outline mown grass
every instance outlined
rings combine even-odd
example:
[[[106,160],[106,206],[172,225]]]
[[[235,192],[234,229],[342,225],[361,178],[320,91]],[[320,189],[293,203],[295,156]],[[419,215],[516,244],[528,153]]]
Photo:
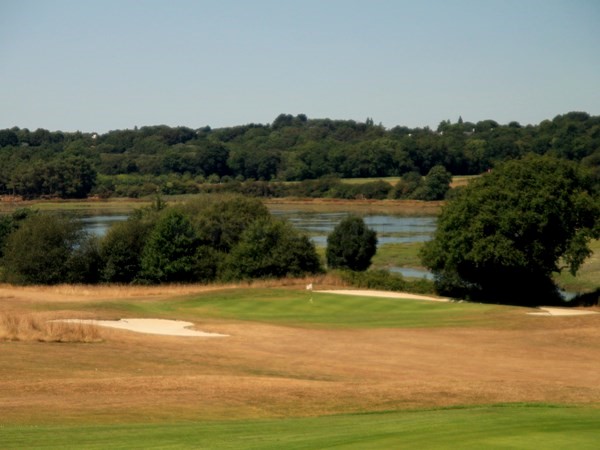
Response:
[[[421,242],[415,242],[413,243],[399,243],[383,244],[377,247],[377,251],[372,260],[372,267],[382,269],[394,266],[401,267],[422,268],[419,253],[423,245]]]
[[[349,296],[280,288],[251,289],[232,289],[161,301],[134,302],[126,300],[115,302],[95,302],[80,306],[83,310],[94,311],[98,314],[113,314],[117,311],[128,316],[198,319],[220,319],[280,324],[288,326],[342,328],[388,328],[465,326],[486,324],[493,317],[514,314],[515,308],[502,306],[448,302],[444,303],[428,301]],[[54,304],[52,308],[61,308],[66,305]]]
[[[395,412],[271,420],[225,421],[159,424],[147,424],[36,426],[0,426],[0,440],[3,449],[82,448],[90,449],[179,448],[212,449],[390,449],[437,448],[485,449],[500,448],[525,449],[537,448],[550,449],[597,449],[600,435],[600,409],[591,407],[568,407],[553,405],[508,404],[495,406]]]

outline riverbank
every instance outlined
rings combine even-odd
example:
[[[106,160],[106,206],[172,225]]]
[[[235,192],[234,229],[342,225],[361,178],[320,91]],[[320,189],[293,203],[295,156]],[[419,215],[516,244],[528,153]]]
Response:
[[[319,212],[352,211],[360,214],[381,213],[411,216],[415,215],[436,216],[440,213],[444,201],[390,200],[354,200],[323,198],[266,198],[262,200],[269,209],[288,209]],[[151,203],[154,198],[112,198],[106,199],[94,198],[71,200],[60,199],[28,200],[20,200],[13,197],[0,202],[0,212],[9,212],[26,207],[36,208],[42,211],[59,211],[80,212],[88,214],[118,214],[127,213]],[[163,196],[163,200],[169,203],[177,203],[200,197],[201,195],[185,195]]]

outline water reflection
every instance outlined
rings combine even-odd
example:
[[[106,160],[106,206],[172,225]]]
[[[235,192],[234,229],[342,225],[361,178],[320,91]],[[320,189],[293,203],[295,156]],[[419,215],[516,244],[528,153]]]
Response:
[[[436,227],[436,217],[410,217],[378,214],[364,216],[363,219],[368,226],[376,231],[379,244],[390,244],[410,242],[424,242],[431,239]],[[327,245],[327,237],[341,220],[348,216],[348,212],[335,212],[331,213],[283,210],[272,210],[272,215],[279,218],[288,220],[293,226],[309,235],[318,247]],[[110,227],[114,223],[126,220],[128,216],[123,214],[105,214],[103,215],[89,216],[81,218],[87,231],[98,236],[104,236]]]
[[[436,228],[436,218],[428,216],[420,217],[411,217],[377,214],[379,215],[368,215],[363,217],[366,224],[377,232],[379,245],[398,243],[423,242],[430,240]],[[329,213],[281,210],[272,210],[272,215],[279,218],[286,219],[296,228],[307,233],[317,246],[326,246],[327,237],[341,220],[349,215],[345,212],[339,212]],[[126,220],[129,216],[121,214],[114,215],[98,215],[84,217],[80,220],[84,223],[84,228],[89,232],[98,236],[104,236],[112,224]]]
[[[400,267],[391,267],[387,270],[394,273],[398,273],[405,277],[416,278],[424,278],[428,280],[433,280],[434,278],[432,273],[424,269],[420,269]]]
[[[379,244],[423,242],[431,239],[436,227],[436,218],[428,216],[418,217],[410,217],[378,214],[364,216],[363,219],[368,226],[377,232]],[[329,213],[281,210],[272,210],[271,213],[276,217],[287,219],[298,229],[307,233],[317,246],[325,246],[327,237],[341,220],[349,215],[345,212],[339,212]]]
[[[128,215],[117,214],[119,215],[100,215],[90,216],[84,217],[80,219],[83,224],[83,228],[88,232],[94,235],[101,237],[105,235],[110,227],[115,223],[127,220]]]

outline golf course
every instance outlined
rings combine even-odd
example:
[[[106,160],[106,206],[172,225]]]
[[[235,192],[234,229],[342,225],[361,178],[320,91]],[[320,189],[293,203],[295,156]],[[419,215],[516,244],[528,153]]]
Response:
[[[366,291],[357,295],[321,291],[346,288],[326,277],[232,285],[86,286],[63,285],[47,287],[0,285],[0,447],[6,449],[67,448],[107,448],[306,449],[329,448],[597,448],[600,437],[600,316],[598,308],[577,309],[590,314],[564,316],[539,314],[540,309],[424,299],[399,295],[389,298]],[[176,336],[112,328],[78,321],[124,321],[130,319],[159,319],[189,322],[200,335]],[[305,289],[312,282],[315,290]]]

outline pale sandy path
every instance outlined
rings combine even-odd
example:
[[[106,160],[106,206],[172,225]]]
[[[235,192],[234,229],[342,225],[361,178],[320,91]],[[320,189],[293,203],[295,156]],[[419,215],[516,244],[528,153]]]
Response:
[[[160,319],[131,319],[109,320],[64,319],[56,321],[70,323],[89,324],[99,326],[126,330],[141,333],[162,335],[177,336],[202,337],[227,337],[228,335],[216,333],[211,333],[188,329],[195,324],[190,322]]]
[[[410,299],[444,302],[451,301],[447,298],[427,296],[408,293],[387,291],[369,290],[319,290],[313,292],[318,293],[324,293],[348,295],[359,296],[366,296],[388,298]]]
[[[348,295],[377,297],[388,298],[394,298],[411,299],[433,301],[444,302],[451,301],[447,298],[426,296],[407,293],[371,290],[320,290],[315,292],[338,294]],[[552,316],[576,316],[597,314],[600,312],[594,311],[569,308],[543,307],[538,307],[538,311],[526,313],[532,315],[551,317]]]

